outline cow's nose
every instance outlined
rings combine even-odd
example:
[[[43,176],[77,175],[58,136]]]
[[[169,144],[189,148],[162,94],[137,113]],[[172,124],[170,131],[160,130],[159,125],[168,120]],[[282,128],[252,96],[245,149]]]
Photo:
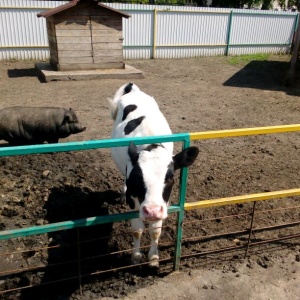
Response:
[[[159,220],[163,219],[163,206],[144,206],[143,208],[143,212],[146,219],[151,220]]]

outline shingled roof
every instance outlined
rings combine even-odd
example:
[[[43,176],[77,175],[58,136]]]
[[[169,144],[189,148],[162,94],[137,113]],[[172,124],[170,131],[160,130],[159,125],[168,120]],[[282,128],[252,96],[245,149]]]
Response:
[[[80,1],[84,2],[88,0],[73,0],[68,3],[57,7],[37,14],[38,17],[44,17],[46,18],[51,16],[68,9],[77,5]],[[109,10],[115,12],[119,14],[123,17],[127,18],[131,17],[131,16],[118,10],[112,8],[101,3],[97,2],[97,0],[92,0],[98,3],[97,4],[98,6]]]

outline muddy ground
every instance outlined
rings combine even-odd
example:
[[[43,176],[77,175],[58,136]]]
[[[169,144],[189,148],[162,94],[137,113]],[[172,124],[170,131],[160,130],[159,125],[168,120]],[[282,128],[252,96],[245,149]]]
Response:
[[[185,216],[180,274],[172,275],[172,260],[174,256],[175,215],[170,215],[163,230],[160,249],[161,262],[158,270],[149,269],[146,265],[129,268],[131,241],[128,222],[123,222],[9,240],[0,242],[0,290],[13,290],[0,296],[6,299],[165,299],[298,299],[300,238],[286,239],[250,247],[247,257],[244,261],[247,233],[233,233],[249,229],[252,204],[241,204],[224,207],[188,211]],[[274,56],[265,61],[248,61],[232,65],[226,57],[173,60],[137,60],[125,62],[143,71],[145,78],[133,81],[143,90],[156,98],[174,133],[292,124],[300,123],[300,86],[284,87],[290,56]],[[7,230],[127,211],[127,206],[120,199],[122,179],[111,159],[109,148],[76,152],[8,157],[0,157],[0,230]],[[300,144],[299,133],[269,135],[196,141],[191,143],[200,147],[199,157],[189,171],[189,183],[187,189],[187,202],[223,197],[295,188],[299,188],[300,170],[299,154]],[[98,80],[43,83],[37,78],[33,62],[0,62],[0,108],[17,105],[32,106],[53,106],[72,107],[88,130],[59,142],[103,139],[109,138],[112,122],[109,118],[107,99],[126,81],[122,80]],[[257,203],[256,209],[263,212],[256,215],[254,225],[258,228],[300,221],[300,213],[297,196],[282,199]],[[300,226],[296,225],[277,229],[256,231],[252,237],[254,242],[297,234]],[[241,245],[241,249],[212,254],[208,251]],[[178,200],[178,180],[173,192],[172,203]],[[80,291],[77,276],[79,269],[82,275]],[[145,237],[143,243],[145,255],[149,240]],[[81,266],[76,262],[80,250]],[[232,233],[216,238],[214,234]],[[28,285],[36,287],[17,290]],[[176,151],[182,146],[176,143]],[[76,244],[79,237],[80,247]]]

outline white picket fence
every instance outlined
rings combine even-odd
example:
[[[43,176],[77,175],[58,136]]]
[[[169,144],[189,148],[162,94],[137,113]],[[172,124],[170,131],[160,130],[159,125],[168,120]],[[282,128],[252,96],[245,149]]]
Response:
[[[125,12],[132,16],[128,19],[123,19],[124,55],[125,59],[174,58],[183,58],[204,56],[233,55],[264,53],[285,53],[289,52],[298,21],[298,14],[294,12],[287,12],[229,9],[220,8],[167,6],[111,3],[107,5]],[[45,18],[37,18],[37,13],[61,5],[68,1],[0,0],[0,60],[9,60],[13,59],[22,60],[26,59],[41,60],[47,60],[49,56],[48,43]]]

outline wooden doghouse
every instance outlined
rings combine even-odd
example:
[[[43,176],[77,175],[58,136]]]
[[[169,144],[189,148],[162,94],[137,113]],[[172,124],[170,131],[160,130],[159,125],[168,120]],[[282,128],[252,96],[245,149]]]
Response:
[[[129,15],[92,0],[73,0],[71,2],[38,14],[37,16],[46,18],[50,52],[50,63],[53,68],[58,71],[81,70],[110,69],[124,69],[125,65],[123,55],[122,17],[129,18]]]

